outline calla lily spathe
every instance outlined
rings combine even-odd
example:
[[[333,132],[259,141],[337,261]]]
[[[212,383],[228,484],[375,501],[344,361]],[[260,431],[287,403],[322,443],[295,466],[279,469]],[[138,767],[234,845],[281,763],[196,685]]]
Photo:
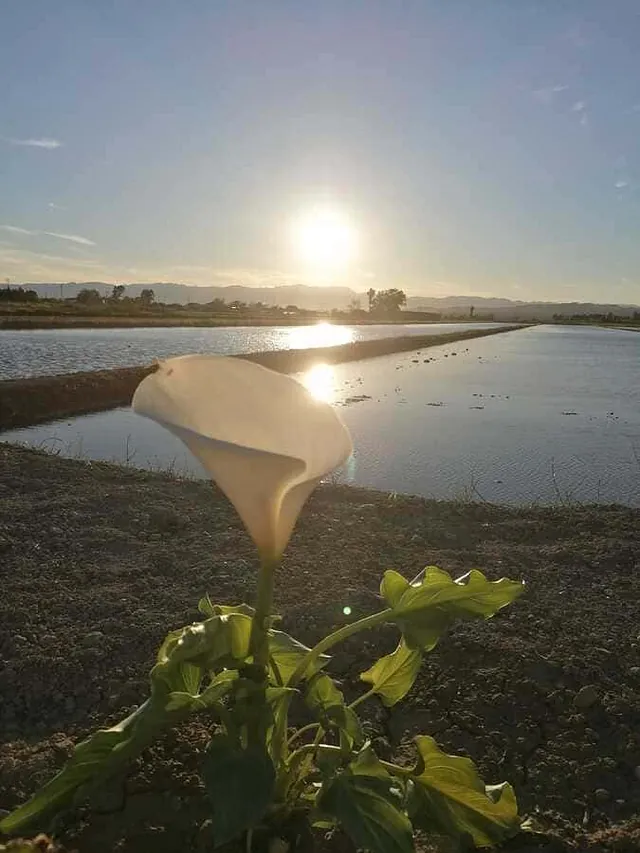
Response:
[[[207,355],[190,355],[166,360],[138,386],[132,401],[133,410],[163,425],[183,441],[234,505],[264,560],[278,559],[283,552],[304,503],[321,479],[347,459],[353,449],[347,429],[333,408],[316,399],[296,380],[244,359]]]

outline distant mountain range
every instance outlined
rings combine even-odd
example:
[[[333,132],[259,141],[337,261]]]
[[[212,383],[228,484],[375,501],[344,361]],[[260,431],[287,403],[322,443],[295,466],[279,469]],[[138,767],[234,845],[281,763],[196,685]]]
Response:
[[[175,283],[151,283],[127,285],[126,296],[137,297],[143,288],[152,288],[158,301],[170,304],[207,303],[215,299],[222,299],[226,301],[259,302],[283,307],[294,305],[302,309],[315,310],[345,309],[356,300],[366,309],[368,301],[366,293],[359,293],[348,287],[332,287],[299,285],[266,287],[250,287],[241,285],[201,287]],[[407,309],[415,311],[421,310],[446,314],[454,313],[468,315],[472,305],[476,315],[492,314],[495,319],[551,320],[554,314],[564,316],[610,313],[630,317],[634,311],[640,311],[640,306],[574,302],[568,303],[516,301],[507,299],[470,296],[426,297],[413,296],[407,298]],[[66,297],[74,297],[84,288],[95,288],[105,297],[112,292],[113,285],[102,282],[26,284],[22,286],[35,290],[41,297],[59,297],[61,293]]]

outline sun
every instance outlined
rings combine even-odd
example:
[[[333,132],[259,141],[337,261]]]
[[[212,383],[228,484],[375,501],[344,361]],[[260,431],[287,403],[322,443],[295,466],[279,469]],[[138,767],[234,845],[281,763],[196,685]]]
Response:
[[[301,215],[292,223],[291,234],[293,248],[297,257],[309,272],[321,275],[335,274],[345,272],[356,258],[358,246],[358,232],[348,217],[338,209],[326,208],[317,208]]]

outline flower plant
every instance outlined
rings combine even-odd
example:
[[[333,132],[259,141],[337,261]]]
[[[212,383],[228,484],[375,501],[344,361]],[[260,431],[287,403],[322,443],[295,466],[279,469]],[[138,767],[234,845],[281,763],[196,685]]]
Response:
[[[69,806],[101,782],[119,774],[164,730],[197,713],[210,722],[211,737],[202,764],[203,783],[210,798],[214,847],[238,841],[247,850],[305,850],[311,843],[311,827],[342,827],[356,847],[375,853],[412,853],[415,830],[449,838],[459,846],[492,847],[518,832],[520,823],[514,791],[507,782],[486,787],[470,759],[445,754],[427,733],[415,738],[415,763],[409,766],[381,760],[365,737],[356,709],[366,700],[375,698],[389,709],[402,700],[413,686],[423,659],[456,620],[488,619],[523,592],[523,583],[504,578],[492,582],[476,569],[457,579],[431,565],[411,581],[395,570],[385,571],[380,585],[381,609],[335,630],[310,649],[280,629],[271,608],[278,566],[302,506],[320,480],[347,459],[353,449],[348,432],[332,406],[314,399],[298,381],[243,359],[198,355],[166,360],[136,388],[133,410],[161,424],[182,439],[233,504],[257,548],[260,559],[254,606],[221,604],[206,595],[198,602],[202,620],[167,634],[150,673],[150,697],[129,717],[79,743],[65,767],[29,800],[0,821],[0,831],[9,835],[36,826],[45,816]],[[328,653],[346,639],[385,624],[397,627],[398,647],[360,673],[365,692],[349,704],[331,673]],[[298,729],[290,726],[290,717],[311,720]]]

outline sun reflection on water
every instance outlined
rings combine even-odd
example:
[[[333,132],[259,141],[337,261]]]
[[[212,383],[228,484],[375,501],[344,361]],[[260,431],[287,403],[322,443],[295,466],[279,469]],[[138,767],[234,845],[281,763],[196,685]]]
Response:
[[[319,363],[310,368],[301,378],[302,383],[317,400],[330,403],[334,402],[336,391],[335,373],[333,367],[327,364]]]
[[[293,349],[316,348],[320,347],[335,346],[352,342],[355,338],[355,333],[352,328],[345,326],[337,326],[327,322],[322,322],[315,325],[295,327],[288,329],[289,347]]]

